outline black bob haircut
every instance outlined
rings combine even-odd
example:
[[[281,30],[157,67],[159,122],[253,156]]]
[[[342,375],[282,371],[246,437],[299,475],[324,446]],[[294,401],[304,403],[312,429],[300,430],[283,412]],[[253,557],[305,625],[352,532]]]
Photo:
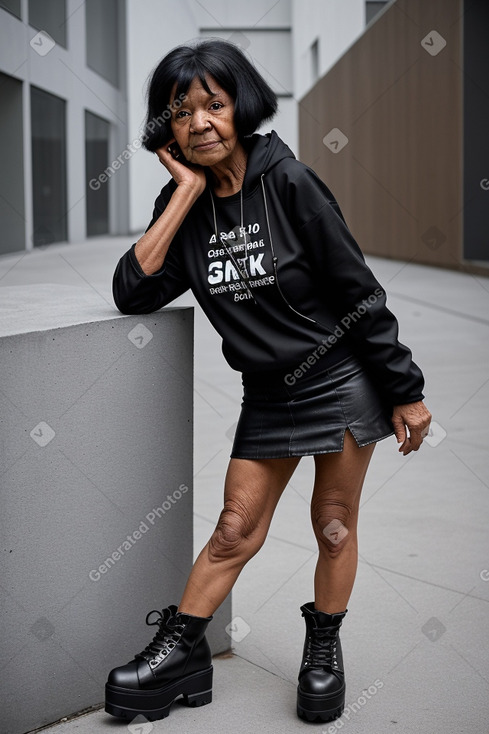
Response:
[[[267,83],[238,47],[230,42],[218,39],[210,39],[198,42],[194,45],[181,45],[172,50],[162,59],[151,76],[147,97],[148,109],[142,141],[144,147],[152,152],[166,144],[173,136],[170,123],[172,111],[170,104],[172,90],[176,86],[173,109],[181,107],[181,101],[195,78],[199,79],[207,92],[212,93],[206,80],[206,75],[211,77],[233,98],[235,106],[234,119],[239,138],[252,134],[262,122],[271,118],[277,112],[277,97]]]

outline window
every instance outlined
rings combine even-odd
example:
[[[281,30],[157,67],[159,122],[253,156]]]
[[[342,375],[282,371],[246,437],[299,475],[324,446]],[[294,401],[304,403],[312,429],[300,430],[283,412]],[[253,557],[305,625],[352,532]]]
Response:
[[[0,187],[0,217],[1,227],[0,252],[12,252],[25,248],[25,216],[24,193],[24,177],[23,172],[24,166],[22,105],[22,82],[0,72],[0,81],[2,102],[0,106],[0,158],[1,164]]]
[[[119,9],[118,0],[86,0],[85,4],[86,12],[86,62],[88,67],[99,74],[116,87],[119,87]]]
[[[67,47],[66,28],[66,0],[35,0],[29,0],[29,24],[38,30],[44,30],[52,37],[54,41],[65,48]]]
[[[366,24],[370,23],[375,16],[387,5],[388,0],[382,1],[371,1],[367,0],[366,5]]]
[[[21,19],[21,7],[20,0],[0,0],[0,7],[6,10],[11,13],[18,18]]]
[[[86,226],[87,236],[106,234],[109,230],[109,181],[100,182],[99,177],[107,167],[109,162],[109,142],[110,126],[108,122],[86,110],[85,115],[85,150],[86,172],[86,215],[87,219]]]
[[[33,212],[34,223],[33,244],[37,246],[67,240],[66,137],[65,101],[36,87],[31,87],[31,120],[32,142]]]
[[[313,43],[310,48],[310,57],[311,79],[311,84],[313,84],[318,80],[319,76],[319,39],[316,39]]]

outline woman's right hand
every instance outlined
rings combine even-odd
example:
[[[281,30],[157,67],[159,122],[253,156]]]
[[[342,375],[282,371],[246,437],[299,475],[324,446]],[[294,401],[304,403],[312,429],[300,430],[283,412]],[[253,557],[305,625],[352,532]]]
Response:
[[[417,401],[413,403],[400,405],[395,406],[393,410],[392,422],[398,443],[401,444],[398,450],[405,456],[412,451],[417,451],[428,434],[432,415],[426,407],[423,401]]]
[[[171,144],[176,142],[175,139],[171,139],[166,144],[155,151],[160,161],[168,171],[179,187],[184,187],[188,188],[198,197],[204,190],[207,184],[204,167],[193,165],[188,163],[184,164],[175,159],[169,150]]]

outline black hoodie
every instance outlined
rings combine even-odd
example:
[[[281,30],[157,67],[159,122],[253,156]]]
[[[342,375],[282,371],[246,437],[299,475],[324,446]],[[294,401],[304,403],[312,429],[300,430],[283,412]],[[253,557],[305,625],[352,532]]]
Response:
[[[367,265],[331,192],[312,170],[297,160],[274,131],[266,135],[255,134],[245,141],[249,153],[243,185],[243,220],[241,210],[241,192],[225,198],[213,196],[209,185],[190,210],[170,246],[162,269],[151,275],[144,274],[131,247],[119,261],[113,278],[113,294],[117,309],[126,314],[149,313],[160,309],[190,288],[209,319],[223,339],[223,354],[232,368],[244,372],[284,370],[292,382],[316,364],[327,367],[352,354],[361,360],[386,402],[392,405],[421,400],[424,381],[421,371],[413,361],[410,350],[398,341],[398,323],[386,306],[385,293]],[[176,187],[173,178],[162,190],[156,201],[149,229],[165,209]]]

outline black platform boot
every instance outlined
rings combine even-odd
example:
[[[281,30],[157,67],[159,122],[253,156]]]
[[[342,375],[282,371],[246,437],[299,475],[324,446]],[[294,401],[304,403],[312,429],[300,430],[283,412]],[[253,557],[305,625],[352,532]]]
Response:
[[[171,705],[178,696],[183,695],[185,703],[190,706],[199,706],[212,702],[212,678],[211,651],[205,636],[206,627],[213,617],[202,618],[178,612],[174,604],[166,609],[149,613],[146,618],[147,625],[159,625],[158,630],[152,642],[128,664],[114,669],[110,672],[106,686],[105,711],[115,716],[131,719],[141,714],[151,721],[164,718],[169,714]],[[148,620],[152,614],[160,615],[154,622]]]
[[[338,718],[344,710],[345,696],[345,685],[342,652],[339,631],[346,612],[332,614],[316,611],[313,601],[301,607],[302,614],[306,623],[306,635],[302,662],[299,674],[297,705],[297,713],[300,718],[313,722],[320,721],[325,722]]]

